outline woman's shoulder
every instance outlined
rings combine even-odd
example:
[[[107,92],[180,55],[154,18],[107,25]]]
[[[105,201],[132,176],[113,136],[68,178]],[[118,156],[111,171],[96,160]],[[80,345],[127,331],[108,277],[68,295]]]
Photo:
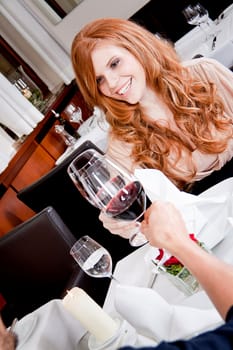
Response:
[[[196,58],[182,62],[182,65],[187,68],[190,73],[197,77],[198,77],[216,82],[229,80],[229,82],[232,82],[233,78],[233,72],[228,68],[218,61],[212,58],[204,57],[199,57],[201,58]]]
[[[204,56],[202,57],[194,58],[190,60],[184,61],[182,63],[183,66],[188,68],[192,68],[193,67],[203,69],[207,68],[212,69],[221,69],[228,70],[228,68],[218,61],[212,58],[204,57]]]
[[[205,57],[204,56],[202,57],[194,58],[190,60],[184,61],[183,60],[182,65],[190,70],[202,71],[223,72],[226,74],[232,74],[231,70],[218,61],[213,58]]]

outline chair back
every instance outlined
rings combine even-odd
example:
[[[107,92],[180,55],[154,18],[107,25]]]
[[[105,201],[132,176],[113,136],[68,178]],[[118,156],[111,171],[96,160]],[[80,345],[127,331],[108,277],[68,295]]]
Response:
[[[34,310],[50,300],[64,297],[67,291],[73,287],[78,286],[82,288],[94,299],[101,305],[103,304],[110,280],[103,279],[99,281],[85,274],[79,267],[70,254],[70,250],[76,239],[68,228],[64,223],[54,208],[47,207],[28,220],[14,228],[0,239],[0,293],[6,302],[1,312],[4,321],[8,326],[15,317],[20,318]]]

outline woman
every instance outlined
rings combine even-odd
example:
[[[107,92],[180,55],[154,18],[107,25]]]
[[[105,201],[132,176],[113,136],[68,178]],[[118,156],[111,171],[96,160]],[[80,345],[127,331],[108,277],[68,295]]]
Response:
[[[179,188],[184,190],[196,181],[201,179],[221,168],[232,158],[233,152],[233,73],[215,60],[200,58],[181,63],[174,49],[170,43],[157,37],[142,27],[128,20],[112,18],[105,18],[96,20],[86,25],[76,36],[73,41],[71,55],[77,83],[86,101],[91,107],[97,106],[105,112],[107,120],[110,125],[108,155],[112,157],[133,171],[137,167],[159,169]],[[104,226],[114,234],[113,221],[101,214],[100,219],[104,222]]]

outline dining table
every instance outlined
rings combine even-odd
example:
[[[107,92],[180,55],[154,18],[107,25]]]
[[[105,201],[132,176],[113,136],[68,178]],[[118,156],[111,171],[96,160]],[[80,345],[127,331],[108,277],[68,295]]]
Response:
[[[192,59],[196,57],[203,56],[213,58],[217,60],[229,68],[233,68],[233,4],[232,4],[222,11],[217,18],[212,21],[212,25],[208,29],[207,34],[202,30],[200,26],[196,26],[191,30],[174,43],[174,47],[178,54],[182,60],[187,60]]]
[[[17,350],[62,350],[66,349],[91,350],[115,350],[124,345],[129,344],[136,346],[156,345],[163,340],[171,341],[180,338],[187,339],[203,332],[214,328],[223,323],[223,321],[206,293],[201,287],[195,293],[188,295],[181,290],[164,274],[159,273],[150,260],[157,255],[159,249],[147,243],[117,262],[113,272],[114,277],[111,281],[102,310],[119,323],[120,334],[116,346],[103,346],[90,344],[91,335],[81,322],[65,309],[62,300],[58,299],[50,301],[18,321],[15,327],[15,331],[19,339]],[[197,196],[186,196],[181,191],[179,200],[184,197],[183,205],[190,210],[190,198],[198,210],[193,212],[194,217],[198,220],[204,215],[205,220],[200,224],[196,226],[198,239],[208,247],[210,254],[214,254],[233,266],[233,177],[219,183]],[[167,179],[162,186],[167,200],[169,195],[174,194],[169,187],[170,183]],[[142,174],[149,178],[150,173],[148,171]],[[158,173],[160,182],[164,181],[163,177]],[[201,216],[197,213],[201,210]],[[155,171],[153,177],[157,175]]]

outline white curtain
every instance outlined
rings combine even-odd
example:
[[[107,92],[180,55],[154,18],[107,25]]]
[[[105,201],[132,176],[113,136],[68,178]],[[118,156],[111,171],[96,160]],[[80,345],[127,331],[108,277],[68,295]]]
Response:
[[[5,170],[5,169],[16,152],[16,149],[13,147],[12,140],[0,127],[0,173]]]
[[[0,0],[0,13],[1,11],[0,24],[1,34],[5,39],[33,69],[47,85],[51,92],[56,92],[64,82],[67,86],[74,78],[74,74],[69,54],[67,53],[49,33],[23,5],[20,0]]]
[[[45,116],[37,109],[21,94],[17,88],[13,85],[0,73],[0,122],[9,128],[19,137],[30,134],[36,126]],[[8,164],[15,152],[14,143],[16,142],[0,127],[0,171],[3,171]]]

